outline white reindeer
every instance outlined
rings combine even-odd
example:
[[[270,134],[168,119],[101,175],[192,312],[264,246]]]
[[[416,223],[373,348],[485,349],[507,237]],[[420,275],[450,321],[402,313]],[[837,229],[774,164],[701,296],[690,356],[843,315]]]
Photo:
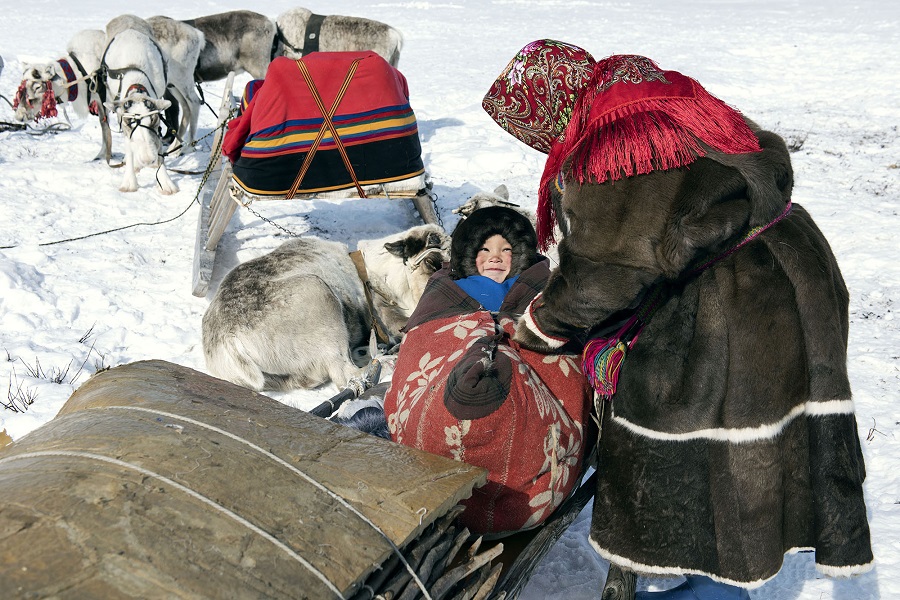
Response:
[[[157,180],[163,194],[174,194],[179,189],[171,179],[164,165],[159,128],[162,114],[172,103],[162,97],[166,87],[166,62],[162,51],[149,33],[143,31],[136,29],[123,29],[111,37],[103,58],[103,66],[106,75],[107,95],[106,108],[118,117],[125,139],[124,175],[119,191],[132,192],[138,189],[136,173],[145,167],[158,167]]]
[[[99,118],[102,132],[101,149],[96,158],[109,154],[110,131],[102,105],[98,85],[98,77],[102,55],[107,42],[106,33],[101,30],[81,30],[72,37],[66,47],[66,54],[57,60],[49,63],[27,64],[23,70],[23,76],[15,97],[15,118],[21,122],[56,116],[58,107],[71,106],[78,117],[85,118],[94,115]]]
[[[183,22],[163,16],[155,16],[147,19],[155,40],[161,48],[166,61],[167,73],[167,89],[175,99],[183,112],[176,133],[176,139],[168,150],[173,155],[191,151],[195,140],[201,102],[197,91],[194,77],[200,55],[205,43],[204,33]]]
[[[351,358],[351,349],[366,344],[373,324],[364,286],[344,244],[313,238],[294,238],[270,253],[239,265],[224,278],[202,319],[202,338],[207,367],[211,374],[255,390],[284,390],[316,387],[330,380],[340,387],[363,371]],[[423,225],[375,241],[361,241],[357,244],[371,285],[375,317],[388,335],[397,338],[415,307],[429,278],[448,257],[449,237],[437,225]]]

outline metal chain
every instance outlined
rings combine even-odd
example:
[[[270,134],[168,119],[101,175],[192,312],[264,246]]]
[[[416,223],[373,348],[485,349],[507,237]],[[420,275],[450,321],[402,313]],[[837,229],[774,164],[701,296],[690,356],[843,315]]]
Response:
[[[237,111],[237,108],[232,108],[229,113],[228,118],[210,132],[199,139],[201,140],[210,135],[214,134],[218,129],[222,129],[223,133],[215,147],[211,149],[210,155],[210,159],[201,179],[200,185],[198,187],[197,192],[192,203],[196,201],[199,205],[199,197],[213,170],[213,165],[217,156],[219,156],[224,140],[224,131],[227,127],[228,122],[233,118]]]
[[[429,190],[429,197],[432,203],[434,210],[436,217],[437,215],[438,225],[442,228],[440,229],[445,229],[442,217],[437,205],[437,194],[432,191],[434,190]]]
[[[292,237],[301,237],[301,235],[295,233],[289,230],[283,226],[268,218],[262,215],[253,209],[251,207],[249,203],[242,205],[255,216],[263,221],[268,223],[278,229]]]

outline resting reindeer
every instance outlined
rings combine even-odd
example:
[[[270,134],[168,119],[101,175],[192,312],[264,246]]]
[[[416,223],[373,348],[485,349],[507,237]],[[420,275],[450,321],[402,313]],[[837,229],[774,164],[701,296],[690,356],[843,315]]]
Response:
[[[333,52],[340,51],[356,51],[371,50],[378,54],[394,67],[398,64],[403,42],[402,33],[390,26],[380,22],[358,17],[334,15],[325,16],[317,15],[304,8],[292,8],[275,18],[278,29],[278,47],[275,54],[297,59],[313,51]]]
[[[340,387],[362,371],[351,359],[351,349],[365,344],[373,325],[364,287],[344,244],[313,238],[294,238],[268,254],[241,264],[226,275],[202,319],[202,338],[207,367],[213,375],[255,390],[284,390],[316,387],[330,380]],[[390,337],[397,338],[416,305],[429,278],[447,258],[449,238],[438,225],[423,225],[378,240],[358,242],[358,246],[371,288],[375,314],[379,325]]]
[[[125,152],[124,173],[120,191],[129,192],[138,190],[136,173],[145,167],[158,167],[157,180],[163,194],[174,194],[179,190],[168,174],[163,161],[162,146],[159,129],[160,115],[172,103],[162,97],[166,87],[166,62],[162,51],[147,30],[125,29],[110,38],[103,60],[108,97],[105,107],[116,115],[120,123],[125,140]]]
[[[107,40],[106,33],[101,30],[82,30],[75,34],[68,43],[65,55],[54,62],[42,64],[27,64],[23,70],[23,77],[16,93],[14,102],[15,118],[21,122],[57,116],[57,106],[71,105],[78,117],[88,117],[90,113],[99,117],[102,133],[102,146],[97,158],[108,154],[110,133],[105,113],[102,109],[102,100],[97,79],[102,56]]]

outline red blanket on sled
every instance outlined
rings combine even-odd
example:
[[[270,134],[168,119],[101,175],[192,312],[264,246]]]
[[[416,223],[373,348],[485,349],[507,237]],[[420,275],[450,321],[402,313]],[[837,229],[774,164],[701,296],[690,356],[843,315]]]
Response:
[[[298,65],[299,60],[305,64],[326,110],[330,110],[338,96],[352,63],[358,59],[359,63],[333,116],[333,121],[360,184],[367,185],[397,181],[417,176],[424,172],[416,119],[409,102],[408,86],[404,76],[378,55],[368,52],[315,52],[297,60],[280,57],[273,60],[261,85],[254,86],[252,97],[239,116],[230,122],[223,141],[223,153],[232,161],[235,180],[250,192],[263,195],[282,195],[290,189],[324,122],[324,118]],[[327,128],[298,192],[307,193],[353,188],[354,183],[330,132]]]
[[[499,534],[531,528],[543,522],[575,486],[581,473],[585,442],[584,428],[590,409],[590,391],[576,355],[561,354],[543,355],[520,347],[511,339],[517,318],[543,286],[550,272],[546,260],[524,271],[510,289],[496,318],[450,279],[448,265],[433,275],[409,322],[384,404],[393,441],[489,469],[488,484],[475,490],[459,520],[475,533]]]

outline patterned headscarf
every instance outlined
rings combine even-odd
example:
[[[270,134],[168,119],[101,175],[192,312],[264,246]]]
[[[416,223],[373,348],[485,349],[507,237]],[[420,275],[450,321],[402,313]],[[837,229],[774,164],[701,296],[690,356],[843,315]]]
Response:
[[[657,170],[666,170],[685,166],[706,154],[708,148],[727,154],[739,154],[760,151],[758,140],[740,113],[706,91],[697,81],[678,72],[661,70],[653,60],[637,55],[615,55],[598,62],[575,107],[564,136],[556,140],[551,149],[540,184],[537,217],[538,243],[543,250],[552,242],[556,217],[550,197],[550,187],[565,168],[565,176],[581,183],[612,181]]]
[[[553,144],[566,127],[582,88],[590,79],[595,63],[593,57],[586,51],[576,46],[557,41],[544,39],[531,42],[518,52],[495,81],[482,101],[483,108],[502,128],[526,144],[544,153],[549,153]]]

